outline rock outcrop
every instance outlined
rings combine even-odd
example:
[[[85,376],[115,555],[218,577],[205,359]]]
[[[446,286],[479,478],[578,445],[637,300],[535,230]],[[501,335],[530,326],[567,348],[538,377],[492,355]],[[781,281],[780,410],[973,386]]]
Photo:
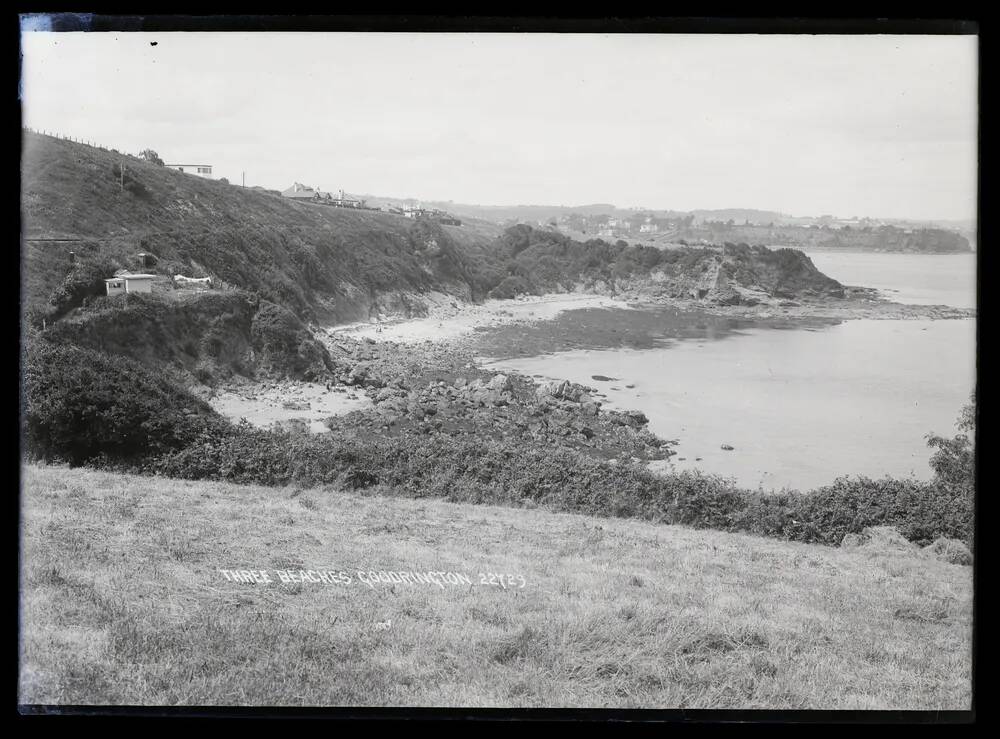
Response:
[[[413,347],[383,342],[374,345],[340,336],[328,343],[340,381],[366,388],[375,408],[326,420],[331,431],[359,436],[395,436],[437,434],[456,436],[468,434],[526,444],[571,447],[607,459],[623,455],[643,459],[664,459],[672,455],[671,443],[658,438],[648,430],[648,418],[640,411],[607,411],[593,394],[595,389],[567,381],[536,384],[528,377],[490,372],[475,366],[461,350],[448,351],[434,346]]]
[[[806,255],[793,249],[772,250],[761,246],[725,244],[720,251],[706,250],[688,262],[681,262],[680,267],[654,281],[658,290],[669,290],[676,296],[723,306],[742,305],[750,306],[797,298],[845,298],[845,290],[843,285],[821,273]]]

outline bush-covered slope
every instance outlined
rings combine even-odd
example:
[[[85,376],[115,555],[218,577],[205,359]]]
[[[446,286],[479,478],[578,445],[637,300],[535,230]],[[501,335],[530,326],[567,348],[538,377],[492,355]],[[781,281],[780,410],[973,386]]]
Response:
[[[27,241],[23,258],[29,298],[36,304],[45,301],[69,268],[68,251],[75,250],[79,261],[117,264],[120,268],[142,268],[136,256],[143,251],[159,258],[153,271],[166,275],[212,276],[291,309],[304,319],[349,320],[368,317],[369,310],[395,293],[441,289],[475,299],[488,289],[479,271],[495,232],[483,225],[448,227],[372,211],[357,211],[294,202],[266,193],[193,176],[124,155],[25,131],[22,159],[22,232]],[[80,239],[75,243],[33,241],[54,238]],[[125,188],[121,186],[121,164],[125,169]]]
[[[56,323],[41,335],[50,342],[80,346],[103,353],[129,357],[150,368],[167,370],[183,383],[193,377],[206,384],[225,379],[234,373],[250,377],[275,376],[321,380],[334,365],[327,351],[295,314],[283,307],[242,291],[208,291],[175,297],[153,293],[98,298],[69,317]]]
[[[137,463],[150,457],[185,448],[199,439],[222,433],[230,426],[205,403],[157,374],[126,358],[104,354],[79,347],[62,345],[39,338],[29,344],[24,357],[22,403],[25,425],[23,440],[29,456],[67,461],[77,464],[100,459]]]
[[[578,285],[601,292],[623,290],[659,293],[681,298],[705,299],[721,303],[752,303],[763,299],[807,296],[844,297],[843,285],[821,273],[803,253],[789,249],[772,250],[761,246],[726,244],[721,248],[692,247],[668,249],[628,244],[622,240],[612,244],[599,240],[577,242],[560,233],[520,225],[507,229],[498,241],[497,254],[507,275],[491,293],[495,297],[508,297],[520,293],[541,293],[553,290],[571,289]]]

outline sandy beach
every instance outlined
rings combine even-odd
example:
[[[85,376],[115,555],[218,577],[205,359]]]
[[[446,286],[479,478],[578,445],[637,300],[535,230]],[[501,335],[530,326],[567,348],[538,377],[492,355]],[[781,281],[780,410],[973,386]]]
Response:
[[[285,422],[298,419],[307,423],[309,430],[315,433],[325,432],[327,428],[323,422],[328,416],[339,415],[371,407],[372,402],[360,389],[340,386],[329,391],[323,383],[291,382],[279,382],[254,386],[250,385],[231,388],[210,398],[209,402],[216,411],[234,421],[244,418],[255,426],[267,427],[277,422]]]
[[[529,296],[506,300],[488,300],[481,304],[447,302],[432,306],[427,317],[386,321],[381,323],[363,322],[326,328],[327,334],[332,337],[340,335],[360,339],[369,338],[378,341],[393,341],[401,343],[421,343],[427,341],[449,341],[459,339],[481,328],[552,320],[565,311],[589,308],[613,308],[626,309],[630,306],[624,301],[606,296],[575,293]]]

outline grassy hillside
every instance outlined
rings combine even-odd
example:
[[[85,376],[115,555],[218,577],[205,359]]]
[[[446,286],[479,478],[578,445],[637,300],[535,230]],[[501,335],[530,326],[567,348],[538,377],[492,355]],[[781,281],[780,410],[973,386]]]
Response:
[[[28,240],[23,257],[28,299],[43,302],[69,267],[68,251],[75,250],[80,261],[107,260],[123,268],[138,268],[137,253],[150,252],[160,259],[153,271],[166,275],[212,276],[291,309],[305,319],[350,320],[363,317],[394,292],[442,289],[476,298],[483,290],[479,273],[487,247],[499,230],[482,223],[459,227],[446,227],[387,214],[295,203],[267,193],[195,177],[123,155],[25,131],[22,156],[22,235]],[[32,242],[31,239],[76,238],[77,243]],[[124,162],[125,188],[121,188],[121,167]]]
[[[907,553],[863,547],[851,551],[633,521],[439,502],[368,497],[332,489],[282,489],[164,480],[57,467],[27,466],[23,474],[20,677],[18,702],[94,704],[585,706],[718,708],[969,709],[972,570]],[[464,573],[470,584],[379,582],[379,571]],[[281,582],[275,570],[343,571],[351,582]],[[267,570],[271,584],[229,582],[219,569]],[[514,576],[512,586],[481,584],[480,572]],[[358,579],[358,571],[376,573],[373,588]]]
[[[505,231],[479,220],[456,228],[389,214],[296,203],[265,192],[206,180],[111,152],[32,133],[25,133],[22,167],[22,230],[27,240],[23,260],[28,306],[45,303],[69,270],[69,250],[77,251],[77,270],[104,274],[117,268],[145,268],[138,261],[139,252],[151,253],[159,260],[152,270],[161,275],[211,276],[291,310],[303,320],[338,322],[368,318],[379,311],[401,313],[421,310],[415,294],[438,289],[468,300],[578,287],[615,292],[617,283],[652,283],[686,296],[699,286],[716,289],[719,254],[706,249],[659,249],[593,240],[581,242],[523,225]],[[721,300],[733,302],[731,282],[771,296],[793,294],[801,289],[829,294],[836,285],[802,257],[756,249],[727,267]],[[73,238],[71,242],[40,242],[36,239]]]

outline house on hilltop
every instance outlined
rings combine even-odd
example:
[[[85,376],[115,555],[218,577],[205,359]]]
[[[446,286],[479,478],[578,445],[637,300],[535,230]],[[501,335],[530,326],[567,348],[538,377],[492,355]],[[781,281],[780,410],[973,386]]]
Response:
[[[281,193],[282,197],[290,198],[300,200],[313,200],[325,194],[314,188],[296,182],[292,186]]]
[[[212,179],[212,165],[202,164],[165,164],[166,167],[205,178]]]

